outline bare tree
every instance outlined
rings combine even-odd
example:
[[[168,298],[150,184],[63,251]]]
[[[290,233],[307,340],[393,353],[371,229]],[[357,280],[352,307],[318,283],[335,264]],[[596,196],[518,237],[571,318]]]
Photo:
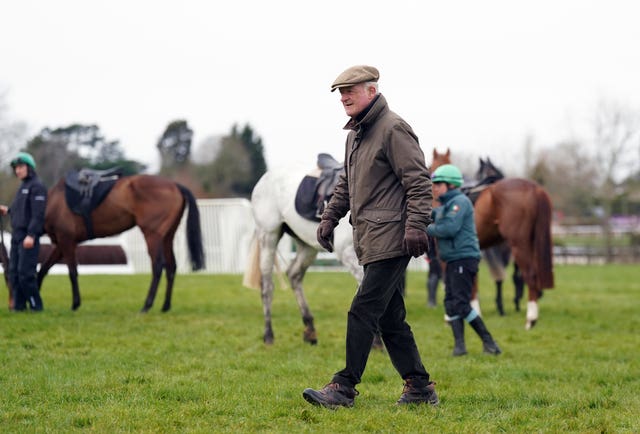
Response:
[[[26,141],[27,131],[27,125],[23,122],[10,120],[8,113],[8,105],[6,101],[6,93],[0,93],[0,168],[8,170],[8,162]]]
[[[599,197],[602,208],[600,214],[602,227],[605,238],[608,262],[612,259],[612,229],[610,224],[614,199],[619,192],[619,183],[633,172],[637,171],[639,166],[638,153],[640,149],[640,112],[631,109],[618,102],[601,100],[596,109],[593,121],[595,153],[600,171],[600,182]]]

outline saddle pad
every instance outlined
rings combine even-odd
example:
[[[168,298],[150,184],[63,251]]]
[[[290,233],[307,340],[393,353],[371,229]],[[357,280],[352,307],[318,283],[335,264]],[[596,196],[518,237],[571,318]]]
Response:
[[[75,213],[81,215],[89,215],[106,197],[117,180],[118,179],[111,179],[109,180],[99,182],[93,189],[89,199],[79,191],[72,188],[65,184],[65,197],[68,207]],[[72,176],[71,172],[66,176]]]
[[[299,215],[308,220],[319,222],[320,219],[317,215],[318,210],[317,185],[318,178],[312,176],[306,175],[301,182],[298,188],[295,198],[295,208]]]

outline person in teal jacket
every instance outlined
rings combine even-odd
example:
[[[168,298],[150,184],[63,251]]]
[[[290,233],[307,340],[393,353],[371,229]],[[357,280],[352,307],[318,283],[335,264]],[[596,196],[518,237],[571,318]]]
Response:
[[[462,174],[456,166],[448,164],[438,167],[432,176],[433,196],[442,204],[433,211],[432,222],[427,228],[427,235],[437,238],[439,258],[446,263],[444,280],[445,292],[444,306],[453,332],[455,344],[453,352],[454,357],[467,354],[464,338],[464,321],[468,322],[482,340],[484,353],[497,355],[502,352],[492,337],[478,313],[470,304],[472,287],[478,271],[478,266],[481,256],[474,218],[474,210],[472,202],[459,188],[463,182]]]

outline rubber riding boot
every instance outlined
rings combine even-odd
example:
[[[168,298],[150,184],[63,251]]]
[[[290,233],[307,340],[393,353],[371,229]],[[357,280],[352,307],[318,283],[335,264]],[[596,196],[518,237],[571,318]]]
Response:
[[[454,336],[455,344],[452,355],[455,356],[461,356],[467,354],[464,337],[464,320],[460,318],[459,319],[451,320],[450,323]]]
[[[430,275],[427,282],[428,298],[428,304],[427,302],[428,307],[437,307],[437,290],[439,279],[437,275]]]
[[[400,397],[396,403],[397,405],[416,404],[421,404],[425,403],[433,406],[437,406],[439,402],[439,399],[435,390],[435,385],[436,383],[417,378],[410,378],[405,380],[403,391]]]
[[[481,317],[477,316],[476,318],[469,323],[482,340],[483,344],[483,352],[487,354],[499,355],[502,352],[498,346],[487,329]]]
[[[352,407],[354,403],[354,399],[358,392],[356,389],[336,383],[330,383],[320,390],[316,390],[308,388],[303,391],[303,396],[305,400],[314,405],[321,406],[331,409],[336,409],[340,407]]]

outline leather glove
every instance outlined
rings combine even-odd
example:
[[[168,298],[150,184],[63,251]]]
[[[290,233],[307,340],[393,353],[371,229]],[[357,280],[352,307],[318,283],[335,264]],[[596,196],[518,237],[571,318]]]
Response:
[[[405,233],[403,241],[403,246],[404,250],[412,256],[417,258],[418,257],[429,251],[428,240],[427,234],[423,231],[418,229],[408,227],[405,229]]]
[[[330,252],[333,252],[333,232],[336,225],[333,221],[322,219],[317,230],[317,239],[321,246]]]

